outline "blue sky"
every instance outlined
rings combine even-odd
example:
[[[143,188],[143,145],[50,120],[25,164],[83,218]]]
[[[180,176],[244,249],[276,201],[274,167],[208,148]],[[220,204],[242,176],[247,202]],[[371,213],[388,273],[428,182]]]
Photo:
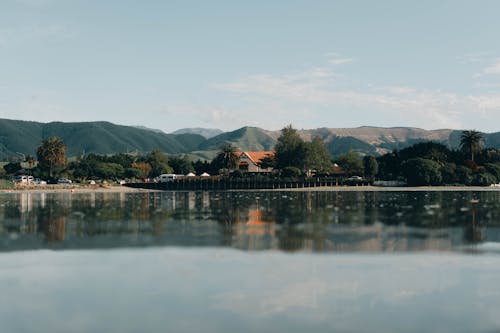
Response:
[[[0,118],[42,121],[87,121],[104,120],[126,125],[141,125],[169,131],[185,127],[208,127],[230,130],[245,126],[257,126],[267,129],[278,129],[290,123],[298,128],[376,126],[413,126],[427,129],[446,128],[472,128],[488,132],[500,131],[500,41],[500,1],[430,1],[426,0],[412,1],[257,0],[251,1],[186,0],[180,1],[156,0],[0,0]]]

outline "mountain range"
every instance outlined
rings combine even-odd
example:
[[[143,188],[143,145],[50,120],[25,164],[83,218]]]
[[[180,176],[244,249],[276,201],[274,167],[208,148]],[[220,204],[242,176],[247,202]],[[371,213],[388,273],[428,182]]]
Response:
[[[74,156],[80,153],[90,153],[109,154],[121,152],[130,153],[143,153],[158,149],[169,154],[186,154],[192,158],[212,159],[222,144],[231,144],[242,150],[253,151],[272,150],[281,131],[270,131],[255,127],[244,127],[233,131],[225,132],[216,129],[188,128],[169,133],[143,127],[118,125],[108,122],[55,122],[45,123],[5,119],[0,119],[0,160],[5,161],[12,157],[20,157],[24,155],[34,155],[42,140],[54,136],[59,137],[67,147],[67,156]],[[322,128],[297,130],[304,140],[310,140],[315,137],[320,137],[326,144],[333,157],[353,150],[365,154],[380,155],[395,149],[400,149],[418,142],[430,140],[443,143],[451,148],[458,148],[461,131],[448,129],[430,130],[407,127],[398,127],[388,128],[363,126],[356,128]],[[500,132],[484,134],[487,147],[500,148]]]

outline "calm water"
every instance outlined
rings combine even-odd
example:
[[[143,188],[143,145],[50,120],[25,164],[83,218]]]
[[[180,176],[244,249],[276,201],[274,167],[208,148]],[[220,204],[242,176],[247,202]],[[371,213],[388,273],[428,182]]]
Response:
[[[244,192],[110,193],[0,194],[0,332],[374,332],[495,332],[500,330],[500,191],[482,192]]]

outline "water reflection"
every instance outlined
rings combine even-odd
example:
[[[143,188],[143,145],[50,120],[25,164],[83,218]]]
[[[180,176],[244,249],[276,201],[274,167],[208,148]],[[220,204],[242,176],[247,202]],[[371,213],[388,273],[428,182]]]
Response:
[[[379,252],[384,251],[447,251],[488,242],[500,241],[500,192],[360,192],[195,192],[131,193],[25,193],[0,195],[0,250],[6,251],[22,249],[47,248],[99,248],[141,246],[193,246],[232,247],[247,250],[275,249],[289,251]]]

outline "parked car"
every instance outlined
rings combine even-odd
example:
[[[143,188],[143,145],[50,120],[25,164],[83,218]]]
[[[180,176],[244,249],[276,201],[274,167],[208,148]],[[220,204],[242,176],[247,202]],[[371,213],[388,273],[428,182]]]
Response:
[[[71,184],[72,182],[72,181],[66,178],[59,178],[57,182],[59,184]]]
[[[26,183],[33,182],[34,179],[33,176],[21,175],[17,175],[19,176],[14,176],[13,179],[14,182],[22,183]]]
[[[47,183],[47,181],[39,179],[40,178],[35,178],[34,181],[35,184],[42,185],[46,185]]]

